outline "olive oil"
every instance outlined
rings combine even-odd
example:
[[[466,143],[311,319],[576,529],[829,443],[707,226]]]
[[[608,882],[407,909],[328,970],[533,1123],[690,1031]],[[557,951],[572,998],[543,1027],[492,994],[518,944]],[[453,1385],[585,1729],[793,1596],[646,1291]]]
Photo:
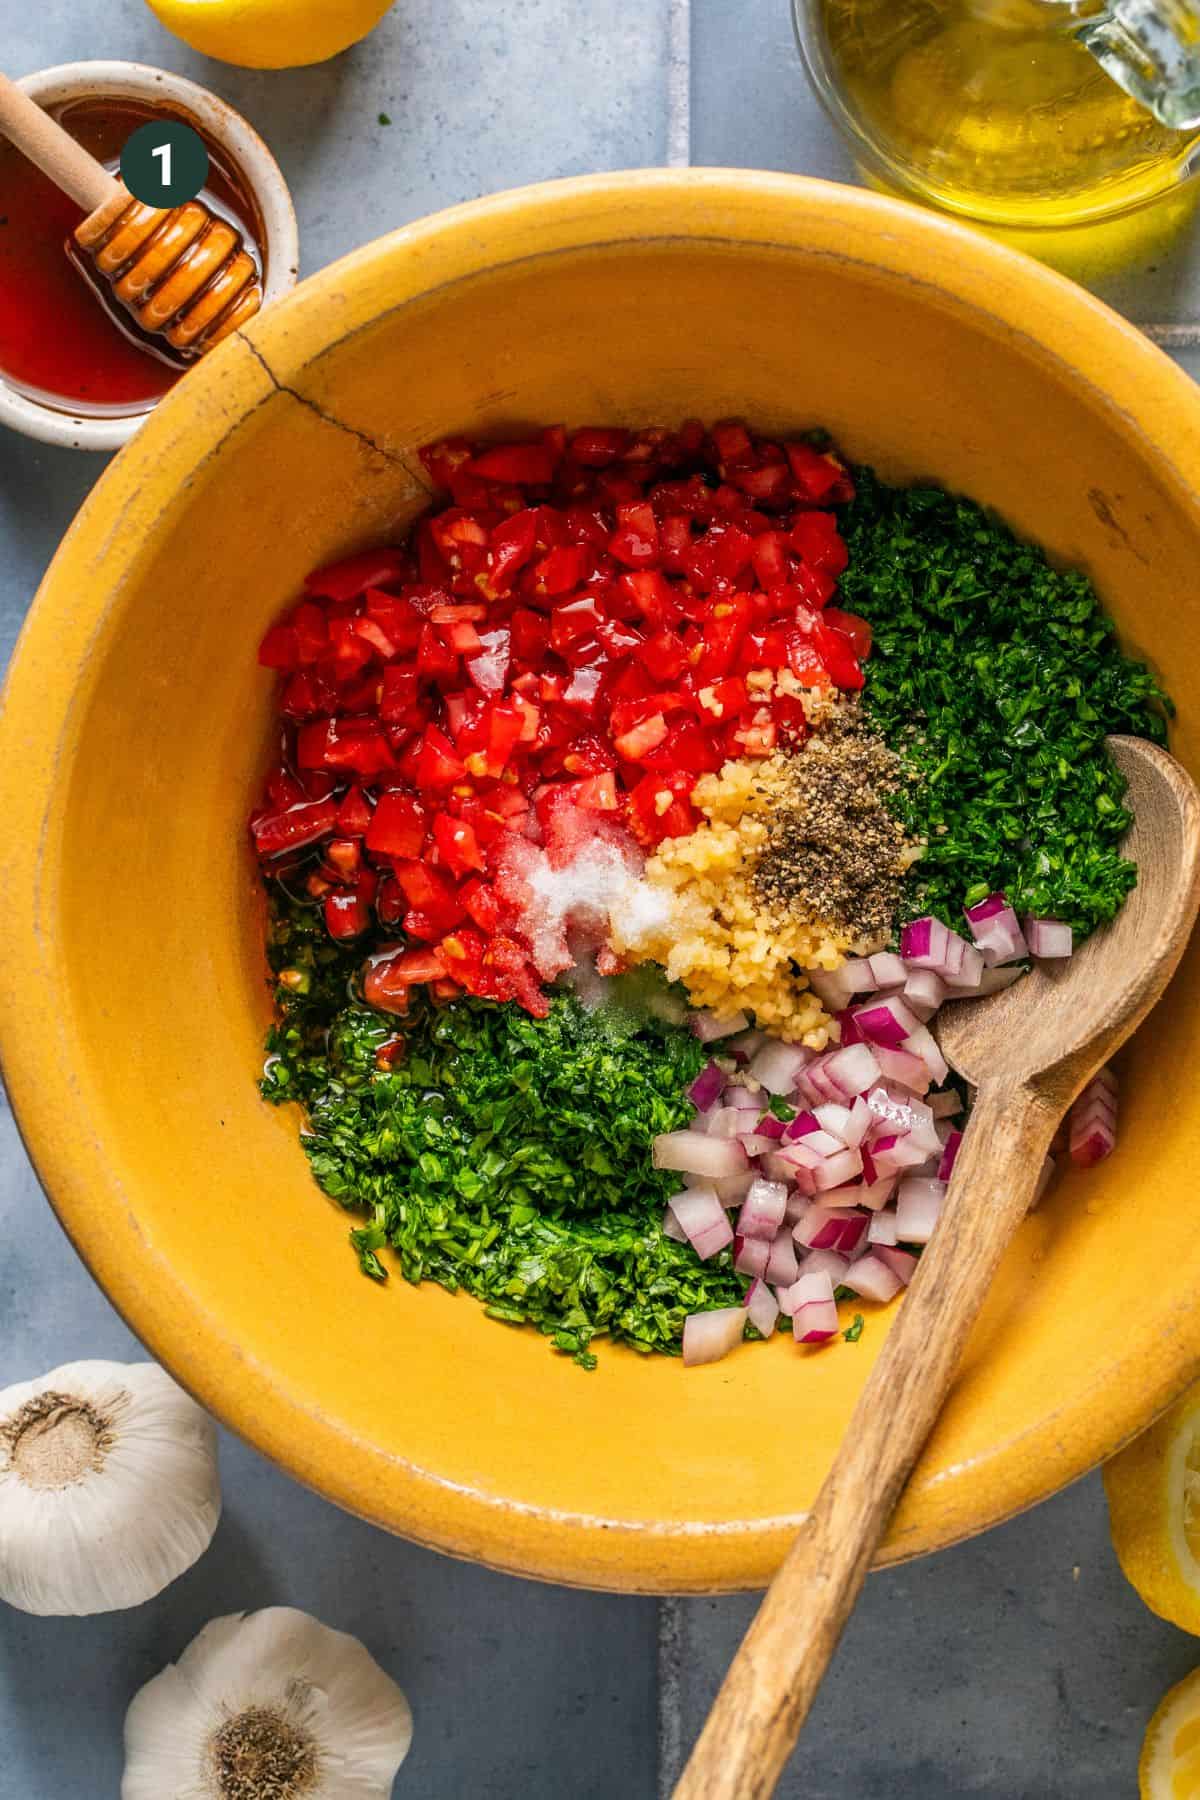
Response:
[[[1200,129],[1172,129],[1114,80],[1097,59],[1097,36],[1109,14],[1102,0],[815,0],[802,27],[817,83],[857,140],[869,173],[889,178],[944,207],[994,222],[1022,226],[1060,226],[1118,212],[1163,194],[1188,173],[1200,139]]]

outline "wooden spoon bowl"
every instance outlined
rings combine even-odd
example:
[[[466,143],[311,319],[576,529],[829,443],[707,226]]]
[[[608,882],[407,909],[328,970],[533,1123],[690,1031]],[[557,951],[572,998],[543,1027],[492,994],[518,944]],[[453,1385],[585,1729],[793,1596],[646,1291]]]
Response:
[[[675,1793],[679,1800],[762,1800],[775,1790],[896,1504],[949,1392],[967,1339],[1007,1244],[1028,1210],[1046,1154],[1070,1101],[1153,1008],[1183,954],[1200,906],[1200,792],[1168,753],[1141,739],[1113,736],[1108,743],[1126,781],[1134,820],[1124,850],[1138,864],[1139,882],[1114,922],[1060,964],[1036,966],[1031,975],[987,999],[954,1003],[937,1016],[942,1054],[978,1090],[941,1218],[857,1404],[831,1472],[741,1645]]]

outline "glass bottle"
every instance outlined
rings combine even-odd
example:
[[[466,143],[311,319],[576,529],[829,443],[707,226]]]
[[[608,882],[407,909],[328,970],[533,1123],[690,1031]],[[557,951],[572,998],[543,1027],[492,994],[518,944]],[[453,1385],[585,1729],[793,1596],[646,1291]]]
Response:
[[[970,216],[1002,225],[1059,227],[1107,217],[1158,198],[1200,168],[1200,0],[793,0],[798,37],[815,86],[835,121],[847,132],[867,177]]]

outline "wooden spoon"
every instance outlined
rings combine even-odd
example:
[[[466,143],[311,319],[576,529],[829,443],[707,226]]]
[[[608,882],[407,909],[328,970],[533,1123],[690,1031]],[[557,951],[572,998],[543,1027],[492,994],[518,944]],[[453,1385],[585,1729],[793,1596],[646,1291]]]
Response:
[[[143,332],[161,336],[180,359],[201,355],[255,315],[263,303],[260,273],[236,229],[196,200],[163,210],[139,202],[55,120],[6,76],[0,73],[0,131],[89,214],[75,230],[75,240]],[[55,330],[57,321],[46,320],[46,330]]]
[[[1168,754],[1140,738],[1112,737],[1108,743],[1129,787],[1129,804],[1135,818],[1125,849],[1139,866],[1139,883],[1112,925],[1091,937],[1069,961],[1036,966],[1031,975],[991,998],[955,1003],[938,1015],[940,1047],[955,1070],[978,1089],[941,1219],[866,1383],[831,1471],[742,1643],[675,1792],[676,1800],[755,1800],[774,1792],[897,1502],[947,1396],[969,1334],[1001,1258],[1033,1198],[1038,1175],[1060,1121],[1074,1097],[1151,1010],[1179,962],[1200,906],[1200,794],[1186,771]]]

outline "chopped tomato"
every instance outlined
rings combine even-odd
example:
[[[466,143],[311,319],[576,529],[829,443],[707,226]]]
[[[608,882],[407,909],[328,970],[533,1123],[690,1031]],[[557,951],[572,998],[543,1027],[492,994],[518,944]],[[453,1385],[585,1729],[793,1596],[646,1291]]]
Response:
[[[380,794],[366,830],[365,839],[366,847],[371,853],[392,858],[410,858],[419,856],[424,842],[427,822],[427,811],[415,797],[405,793],[392,791]]]
[[[331,798],[290,807],[283,811],[257,816],[251,825],[256,849],[260,857],[268,858],[316,843],[333,834],[336,825],[337,805]]]
[[[323,912],[330,937],[349,943],[374,931],[403,937],[363,971],[368,1003],[403,1013],[416,983],[440,1000],[466,992],[546,1012],[543,984],[567,964],[566,933],[524,935],[536,861],[561,869],[600,833],[616,844],[626,832],[645,848],[696,830],[695,781],[729,757],[759,757],[807,738],[804,704],[760,677],[788,668],[806,685],[857,690],[872,643],[868,622],[833,605],[847,553],[834,508],[854,496],[851,476],[834,453],[760,438],[735,419],[707,429],[693,420],[678,431],[591,426],[568,433],[557,424],[523,441],[482,447],[450,438],[421,452],[447,502],[418,522],[409,544],[349,557],[308,577],[304,596],[262,636],[259,663],[279,671],[284,744],[250,828],[265,867],[285,867]]]
[[[411,565],[410,553],[406,550],[383,547],[352,556],[313,572],[304,580],[307,592],[335,602],[343,603],[357,598],[369,588],[380,588],[403,580]]]

